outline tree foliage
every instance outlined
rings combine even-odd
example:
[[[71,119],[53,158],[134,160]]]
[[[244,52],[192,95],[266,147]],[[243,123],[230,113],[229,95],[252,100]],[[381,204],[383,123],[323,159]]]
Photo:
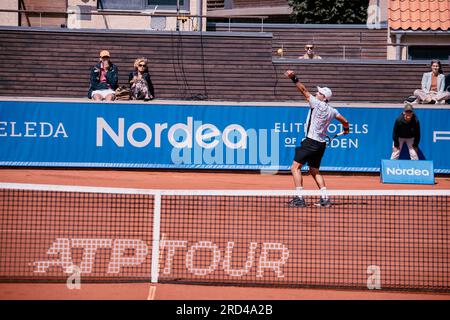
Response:
[[[351,24],[366,23],[367,19],[367,11],[369,0],[292,0],[288,0],[289,5],[293,8],[292,20],[297,23],[310,24]]]

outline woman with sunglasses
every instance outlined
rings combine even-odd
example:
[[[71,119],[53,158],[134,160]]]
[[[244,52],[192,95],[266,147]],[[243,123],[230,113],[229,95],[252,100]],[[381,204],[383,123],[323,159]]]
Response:
[[[318,55],[314,53],[314,45],[310,44],[306,44],[308,45],[305,45],[305,51],[306,53],[302,56],[301,56],[297,59],[322,59],[321,56]]]
[[[134,63],[134,67],[135,71],[129,74],[129,81],[131,88],[131,100],[141,100],[148,101],[154,99],[154,89],[148,70],[148,60],[145,58],[137,58]]]

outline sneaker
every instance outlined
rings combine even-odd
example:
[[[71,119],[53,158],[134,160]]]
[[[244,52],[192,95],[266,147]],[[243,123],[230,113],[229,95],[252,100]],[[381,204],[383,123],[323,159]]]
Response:
[[[291,207],[306,207],[306,203],[305,203],[304,199],[297,196],[296,196],[288,202],[288,206]]]
[[[324,207],[330,207],[332,204],[330,200],[328,199],[330,198],[325,199],[321,197],[319,202],[314,205]]]

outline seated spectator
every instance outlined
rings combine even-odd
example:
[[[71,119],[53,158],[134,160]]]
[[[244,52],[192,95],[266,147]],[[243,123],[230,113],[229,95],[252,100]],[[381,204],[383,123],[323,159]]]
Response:
[[[445,78],[445,90],[448,92],[450,92],[450,72]],[[447,103],[450,104],[450,98],[448,98]]]
[[[302,56],[298,57],[298,59],[322,59],[321,56],[318,55],[314,53],[314,45],[312,44],[307,44],[306,46],[305,44],[305,49],[306,53]]]
[[[118,85],[118,70],[117,66],[110,62],[110,53],[104,49],[100,53],[100,60],[96,65],[91,68],[90,77],[90,86],[88,94],[89,98],[95,101],[113,101],[115,98],[114,92]]]
[[[131,100],[142,100],[146,101],[154,99],[154,89],[148,70],[148,60],[145,58],[139,58],[135,60],[134,65],[135,71],[129,74],[129,81],[131,88]]]
[[[418,98],[413,103],[437,103],[444,104],[446,99],[450,99],[450,92],[445,91],[445,77],[442,68],[440,60],[431,60],[431,72],[423,73],[422,84],[422,89],[415,90],[414,95]]]
[[[450,72],[445,78],[445,90],[450,92]]]

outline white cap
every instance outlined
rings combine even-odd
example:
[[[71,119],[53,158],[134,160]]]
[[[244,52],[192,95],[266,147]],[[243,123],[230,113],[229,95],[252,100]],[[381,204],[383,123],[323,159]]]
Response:
[[[320,87],[318,86],[317,88],[319,93],[323,94],[327,100],[330,100],[332,96],[332,90],[327,87]]]

